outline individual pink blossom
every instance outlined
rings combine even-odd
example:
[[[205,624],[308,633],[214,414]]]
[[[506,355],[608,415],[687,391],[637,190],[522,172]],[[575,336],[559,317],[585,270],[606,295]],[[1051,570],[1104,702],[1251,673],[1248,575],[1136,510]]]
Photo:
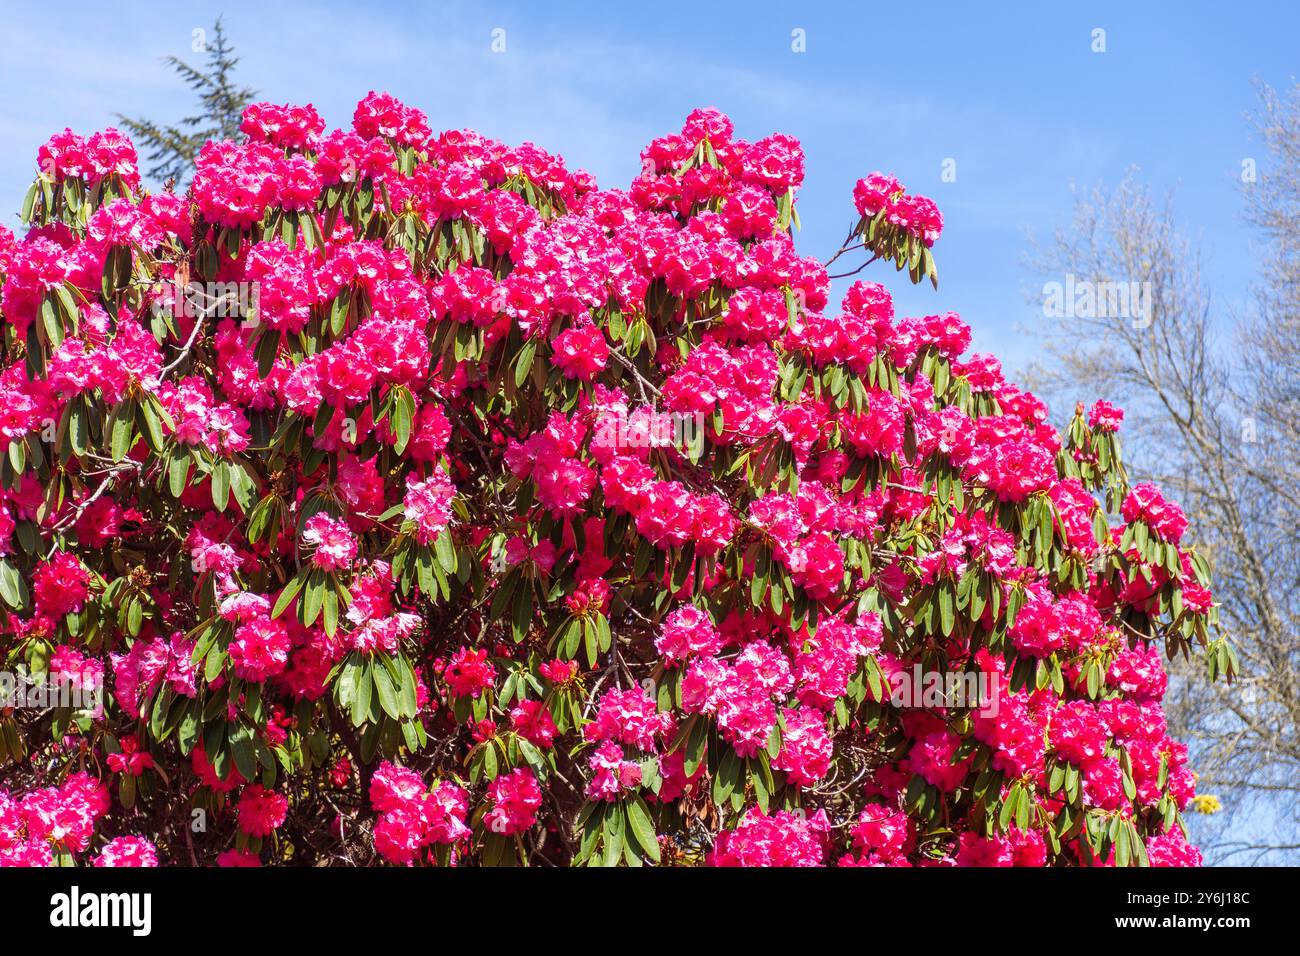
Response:
[[[283,824],[287,816],[288,802],[284,796],[273,791],[265,790],[260,784],[253,784],[246,788],[240,796],[237,808],[239,830],[250,836],[257,837],[267,836]]]
[[[496,674],[494,666],[488,661],[487,651],[482,649],[474,650],[462,647],[453,654],[442,675],[452,696],[477,698],[486,689],[492,686]]]
[[[553,363],[560,368],[567,378],[589,381],[605,367],[609,353],[609,347],[602,332],[592,324],[576,325],[559,334],[553,342]]]
[[[543,701],[535,700],[525,700],[516,705],[510,712],[512,727],[519,735],[534,745],[544,749],[552,747],[558,732],[554,719]]]
[[[713,656],[721,649],[721,637],[705,611],[689,604],[676,610],[665,619],[655,645],[661,656],[668,662],[683,662],[693,655]]]
[[[1089,409],[1088,418],[1089,427],[1105,432],[1117,432],[1124,417],[1124,411],[1103,400],[1099,400]]]
[[[484,824],[488,830],[502,836],[510,836],[525,832],[536,823],[536,812],[542,801],[542,794],[534,774],[528,768],[519,768],[509,773],[498,775],[488,787],[488,797],[493,807],[484,815]]]
[[[451,516],[451,502],[456,493],[455,487],[445,473],[439,470],[426,480],[408,480],[404,503],[404,515],[406,520],[414,522],[416,539],[422,544],[431,544],[447,526]]]
[[[781,749],[773,763],[773,768],[785,771],[789,783],[806,786],[817,783],[829,770],[832,753],[832,743],[826,731],[825,718],[813,709],[796,710],[788,709],[784,713],[784,724],[781,735]]]
[[[1121,511],[1125,521],[1130,523],[1141,521],[1148,525],[1159,537],[1170,543],[1178,544],[1187,526],[1187,519],[1179,506],[1165,499],[1157,486],[1150,483],[1139,483],[1134,485],[1122,504]]]
[[[106,755],[106,762],[110,769],[116,772],[138,777],[154,766],[154,757],[146,750],[142,750],[138,739],[133,735],[125,735],[119,741],[120,751]]]
[[[116,837],[104,846],[94,861],[94,866],[105,867],[158,867],[158,859],[154,845],[145,838],[132,836]]]
[[[249,681],[259,682],[282,672],[287,664],[290,647],[290,640],[284,620],[261,616],[238,627],[228,649],[229,658],[236,676]]]
[[[642,688],[624,690],[610,689],[602,695],[599,707],[593,719],[583,730],[587,740],[597,741],[614,740],[647,751],[655,749],[657,739],[671,732],[674,725],[672,714],[657,712],[656,704]]]
[[[591,775],[586,791],[587,798],[594,801],[614,801],[640,785],[642,780],[642,770],[638,763],[624,759],[622,748],[614,740],[606,740],[591,752],[588,758]]]
[[[327,571],[349,568],[357,553],[357,542],[345,522],[331,517],[325,513],[321,512],[314,515],[305,522],[302,536],[304,543],[316,547],[311,560],[315,566]]]
[[[719,834],[708,858],[709,865],[724,867],[821,867],[825,859],[824,841],[829,831],[829,822],[823,810],[810,815],[781,811],[768,816],[753,808],[747,812],[734,830],[725,830]]]

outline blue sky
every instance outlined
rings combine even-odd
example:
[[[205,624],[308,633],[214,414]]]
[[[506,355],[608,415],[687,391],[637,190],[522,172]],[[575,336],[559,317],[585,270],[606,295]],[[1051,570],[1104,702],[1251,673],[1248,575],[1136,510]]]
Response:
[[[1035,341],[1020,331],[1036,317],[1025,295],[1042,284],[1022,265],[1027,230],[1044,237],[1070,214],[1070,186],[1116,181],[1132,166],[1157,190],[1174,187],[1182,224],[1206,243],[1206,272],[1221,308],[1242,302],[1256,269],[1235,186],[1242,157],[1259,155],[1242,115],[1254,106],[1253,75],[1279,86],[1295,73],[1300,6],[1260,1],[1232,14],[1210,3],[978,4],[929,2],[908,17],[856,4],[678,3],[599,5],[590,4],[172,3],[164,10],[71,0],[60,5],[57,28],[40,5],[5,10],[0,38],[0,204],[15,211],[33,174],[35,150],[55,128],[89,131],[110,124],[116,111],[173,121],[190,111],[190,95],[160,59],[169,54],[192,60],[191,33],[222,13],[242,59],[241,77],[274,101],[313,102],[333,126],[348,123],[354,103],[369,89],[386,89],[427,111],[435,128],[470,127],[508,141],[531,139],[595,173],[602,185],[624,185],[636,173],[639,148],[656,134],[676,129],[692,107],[711,104],[728,112],[748,139],[778,130],[799,136],[807,152],[807,179],[801,195],[801,250],[824,258],[836,249],[853,216],[849,197],[854,180],[874,168],[889,171],[939,202],[948,224],[937,246],[941,290],[913,289],[882,268],[872,276],[889,282],[902,311],[912,315],[955,309],[975,328],[975,349],[996,352],[1013,371],[1033,357]],[[1106,53],[1091,52],[1093,29],[1106,30]],[[940,181],[944,159],[956,160],[956,182]],[[806,53],[792,52],[792,30],[805,30]],[[505,29],[505,53],[490,50],[495,28]]]

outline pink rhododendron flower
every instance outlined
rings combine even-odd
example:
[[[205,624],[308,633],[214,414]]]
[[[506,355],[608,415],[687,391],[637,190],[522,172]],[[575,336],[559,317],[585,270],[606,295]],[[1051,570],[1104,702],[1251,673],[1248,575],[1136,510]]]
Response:
[[[829,822],[823,810],[811,816],[783,811],[767,816],[757,810],[749,810],[735,829],[724,831],[719,835],[709,856],[709,865],[728,867],[805,867],[822,865],[825,857],[824,839],[829,829]]]
[[[1122,504],[1122,514],[1126,522],[1142,521],[1164,540],[1175,544],[1179,542],[1187,526],[1187,520],[1180,506],[1165,500],[1157,487],[1149,483],[1137,483]]]
[[[415,522],[415,538],[422,544],[432,543],[448,524],[451,514],[451,501],[457,491],[445,473],[439,471],[425,481],[408,481],[404,504],[404,515],[407,520]]]
[[[108,754],[106,758],[106,763],[113,771],[139,777],[146,770],[154,767],[154,760],[151,754],[141,750],[138,739],[131,735],[126,735],[119,741],[120,751]]]
[[[289,803],[285,797],[273,791],[265,790],[261,785],[253,784],[246,788],[240,796],[237,807],[239,829],[250,836],[259,837],[267,836],[285,822]]]
[[[124,836],[115,838],[105,845],[94,861],[94,865],[101,867],[158,867],[157,853],[152,843],[141,837]]]
[[[535,777],[531,771],[525,768],[520,768],[510,773],[498,775],[489,786],[487,794],[493,806],[484,817],[484,823],[491,832],[504,836],[509,836],[527,831],[535,824],[537,810],[541,803],[542,796]]]
[[[286,625],[280,620],[273,620],[268,617],[258,617],[238,627],[228,650],[230,660],[236,676],[250,681],[261,682],[282,672],[286,665],[291,644]]]
[[[484,690],[492,685],[496,675],[495,668],[487,659],[487,652],[483,650],[473,650],[462,647],[454,654],[444,670],[442,675],[452,696],[477,698]]]
[[[309,518],[305,524],[302,536],[304,543],[316,547],[311,560],[315,565],[323,570],[330,571],[349,567],[357,553],[357,542],[345,522],[333,518],[323,513],[318,513]]]
[[[591,324],[574,326],[558,335],[553,344],[554,352],[553,361],[564,373],[566,377],[588,381],[605,367],[609,353],[609,348],[602,333]]]

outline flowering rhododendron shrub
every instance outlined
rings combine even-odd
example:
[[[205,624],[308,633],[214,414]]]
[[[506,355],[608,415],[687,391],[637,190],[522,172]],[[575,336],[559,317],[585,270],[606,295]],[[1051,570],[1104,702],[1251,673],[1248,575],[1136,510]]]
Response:
[[[626,189],[607,190],[531,143],[511,148],[468,131],[432,132],[422,112],[374,92],[357,106],[351,129],[329,130],[311,106],[250,105],[239,142],[208,142],[186,195],[144,189],[132,145],[117,132],[56,134],[41,150],[20,238],[0,229],[0,601],[0,655],[16,686],[48,695],[7,700],[0,718],[0,863],[65,865],[260,864],[1177,865],[1199,862],[1179,818],[1196,786],[1185,747],[1166,734],[1164,657],[1203,648],[1212,680],[1237,666],[1216,625],[1206,560],[1184,541],[1187,518],[1151,484],[1128,485],[1120,460],[1121,411],[1102,402],[1056,431],[1042,402],[1005,380],[993,356],[966,354],[971,332],[955,313],[899,317],[884,286],[860,280],[833,307],[828,270],[793,247],[804,154],[788,135],[743,141],[723,114],[704,109],[642,151],[642,174]],[[876,172],[857,183],[850,246],[932,282],[943,223],[935,204]],[[978,682],[980,698],[898,693],[920,673]]]

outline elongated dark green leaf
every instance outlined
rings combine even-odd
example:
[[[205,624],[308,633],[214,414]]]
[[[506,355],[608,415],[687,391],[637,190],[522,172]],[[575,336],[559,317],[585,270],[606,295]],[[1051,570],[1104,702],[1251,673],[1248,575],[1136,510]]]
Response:
[[[215,680],[222,673],[227,657],[226,651],[221,646],[213,646],[207,655],[204,667],[204,676],[206,681],[210,683]]]
[[[327,581],[322,588],[322,599],[321,608],[324,628],[328,636],[333,637],[337,630],[339,607],[338,595],[333,586],[333,581]]]
[[[9,607],[17,609],[23,606],[26,602],[26,587],[21,575],[17,569],[6,560],[0,560],[0,596]]]
[[[137,421],[142,435],[145,439],[151,451],[158,453],[163,449],[164,435],[161,418],[152,401],[146,399],[138,403]]]
[[[272,618],[278,618],[287,608],[301,590],[305,581],[305,574],[299,574],[287,582],[273,608]]]
[[[940,617],[941,630],[944,636],[951,636],[955,624],[953,597],[947,586],[941,585],[938,589],[937,595]]]
[[[418,710],[417,697],[417,681],[411,664],[404,654],[399,653],[393,660],[393,667],[401,672],[398,681],[402,715],[408,717],[414,717]]]
[[[1012,788],[1007,794],[1002,806],[999,816],[999,829],[1005,832],[1009,829],[1010,824],[1015,815],[1020,794],[1020,788],[1017,786]]]
[[[190,453],[185,447],[178,445],[173,447],[168,468],[168,480],[169,490],[173,497],[180,498],[185,489],[191,465]]]
[[[303,590],[303,598],[300,604],[300,621],[307,627],[312,626],[320,615],[324,603],[326,586],[323,575],[317,569],[309,572]]]
[[[641,796],[638,795],[625,803],[625,807],[630,831],[645,856],[657,863],[660,858],[658,840],[649,809]]]
[[[219,511],[224,511],[229,503],[230,480],[229,465],[225,460],[215,462],[211,474],[211,496],[214,506]]]
[[[67,433],[71,450],[79,457],[83,457],[89,449],[89,418],[84,405],[79,401],[69,406]]]
[[[256,753],[252,731],[248,725],[241,721],[233,725],[229,733],[229,740],[231,752],[236,768],[246,780],[254,780],[257,770]]]
[[[110,452],[114,462],[119,462],[124,459],[130,450],[133,443],[135,427],[135,410],[133,402],[125,401],[116,407],[110,418]]]
[[[625,836],[626,822],[625,812],[621,804],[611,804],[605,820],[603,834],[604,845],[603,852],[603,865],[607,867],[616,866],[622,854]]]
[[[372,675],[372,668],[367,664],[358,668],[352,703],[351,715],[354,726],[360,727],[369,719],[374,681]]]
[[[399,692],[392,675],[386,666],[379,664],[371,668],[375,689],[377,693],[380,705],[386,714],[394,719],[400,719],[403,715],[403,710],[399,697]]]

